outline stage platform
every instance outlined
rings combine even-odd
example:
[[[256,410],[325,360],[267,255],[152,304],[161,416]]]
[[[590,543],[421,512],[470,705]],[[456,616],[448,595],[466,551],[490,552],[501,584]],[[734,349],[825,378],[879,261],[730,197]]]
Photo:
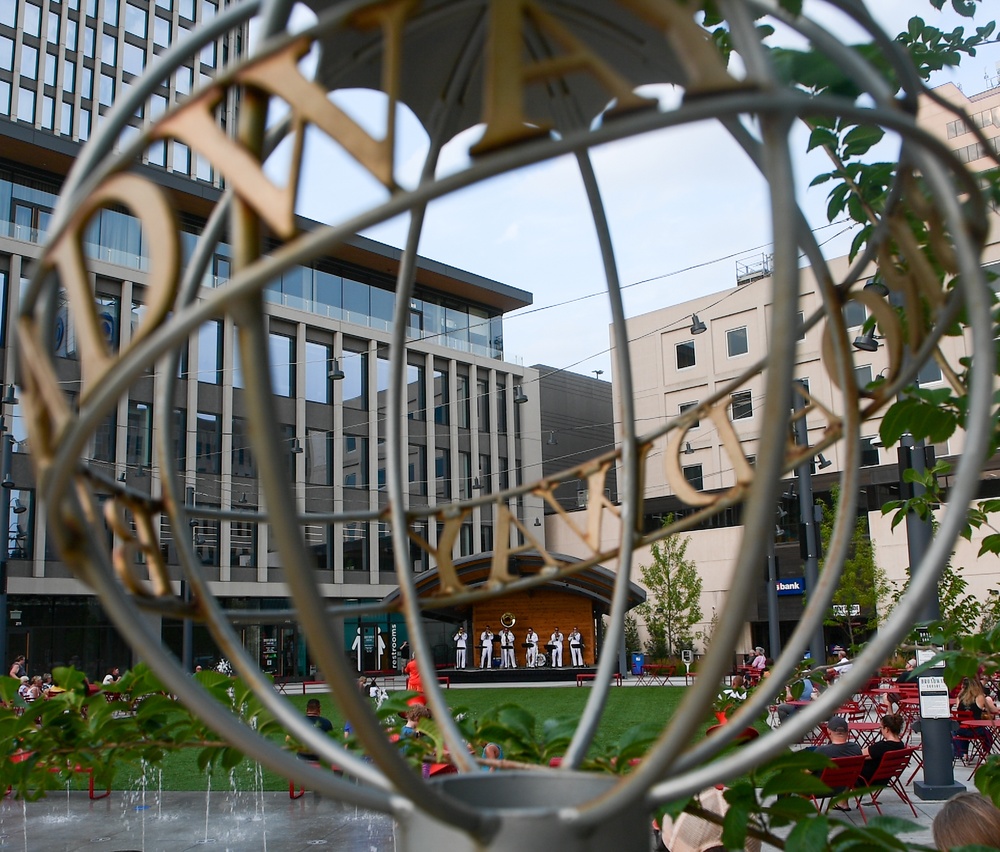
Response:
[[[574,667],[551,668],[547,666],[539,668],[529,668],[521,667],[510,669],[497,668],[493,669],[468,668],[464,669],[444,668],[438,670],[438,677],[448,677],[453,685],[496,683],[507,683],[513,686],[520,684],[533,684],[543,682],[575,682],[577,674],[596,674],[596,667]]]

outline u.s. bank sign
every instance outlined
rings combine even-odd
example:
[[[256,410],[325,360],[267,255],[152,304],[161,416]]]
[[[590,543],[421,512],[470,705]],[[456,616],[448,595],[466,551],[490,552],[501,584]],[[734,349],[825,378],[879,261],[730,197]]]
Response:
[[[802,595],[805,591],[805,582],[803,577],[796,578],[787,578],[776,580],[777,595]]]

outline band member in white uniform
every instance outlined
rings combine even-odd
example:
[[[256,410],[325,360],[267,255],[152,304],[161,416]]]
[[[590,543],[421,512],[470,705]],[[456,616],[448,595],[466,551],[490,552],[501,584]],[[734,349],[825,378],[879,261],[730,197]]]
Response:
[[[456,669],[466,669],[466,658],[468,635],[464,627],[461,627],[453,638],[456,645]]]
[[[528,646],[526,650],[526,665],[530,668],[535,667],[537,662],[538,646],[539,639],[538,635],[530,626],[525,638],[525,642]]]
[[[568,638],[571,654],[571,663],[573,667],[583,666],[582,645],[582,637],[577,627],[574,627]]]
[[[481,655],[480,668],[491,668],[492,664],[492,652],[494,635],[488,625],[481,634]]]
[[[505,627],[500,631],[501,655],[501,664],[503,668],[515,668],[516,666],[514,647],[515,638],[513,633],[509,628]]]
[[[550,639],[550,643],[553,647],[551,651],[552,656],[551,661],[553,667],[563,667],[563,648],[564,636],[557,626],[551,635]]]

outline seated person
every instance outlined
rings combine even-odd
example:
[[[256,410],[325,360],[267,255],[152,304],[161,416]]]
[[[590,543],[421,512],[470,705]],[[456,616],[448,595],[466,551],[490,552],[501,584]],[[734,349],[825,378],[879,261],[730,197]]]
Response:
[[[843,716],[832,716],[826,725],[830,741],[815,748],[815,752],[833,758],[862,755],[863,751],[857,742],[850,740],[848,722]]]
[[[785,721],[789,716],[798,710],[801,706],[788,703],[794,700],[794,694],[791,686],[786,686],[785,691],[786,697],[786,701],[777,706],[776,711],[779,725]],[[818,696],[818,691],[809,677],[805,677],[800,681],[803,686],[801,694],[797,700],[802,701],[808,701],[813,700]]]
[[[902,749],[906,745],[900,740],[903,727],[903,716],[896,714],[888,714],[881,717],[881,729],[882,739],[861,750],[866,759],[860,774],[860,784],[867,786],[881,762],[883,755],[891,751]]]
[[[489,742],[484,746],[481,756],[483,760],[496,761],[503,760],[503,751],[501,746],[497,743]],[[483,772],[492,772],[496,771],[498,767],[490,765],[482,765],[481,768]]]

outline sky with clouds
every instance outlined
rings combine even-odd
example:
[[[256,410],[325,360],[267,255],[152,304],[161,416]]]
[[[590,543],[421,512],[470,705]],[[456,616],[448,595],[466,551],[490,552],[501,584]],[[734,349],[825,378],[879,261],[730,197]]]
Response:
[[[429,205],[419,247],[420,254],[533,293],[534,306],[507,315],[504,329],[506,358],[528,365],[540,363],[584,373],[600,370],[610,379],[609,312],[600,257],[581,182],[574,161],[563,157],[464,189]],[[629,317],[735,286],[737,262],[754,263],[769,251],[771,236],[766,185],[726,132],[712,122],[652,133],[591,150],[608,215]],[[309,135],[305,165],[310,176],[300,187],[299,213],[320,221],[338,221],[382,201],[386,193],[321,135]],[[971,25],[951,11],[937,13],[929,4],[905,0],[873,0],[867,5],[889,33],[899,32],[915,9],[941,29]],[[400,118],[397,158],[404,185],[415,185],[427,148],[427,138],[416,119],[404,109]],[[800,201],[829,257],[844,254],[851,238],[844,226],[826,224],[824,187],[800,193]],[[970,96],[989,87],[984,77],[997,75],[1000,50],[994,44],[966,63],[957,75],[942,75],[931,83],[958,82]],[[379,133],[384,120],[378,95],[353,92],[333,98],[372,133]],[[444,146],[437,174],[462,170],[468,163],[467,151],[482,131],[474,127]],[[407,219],[399,217],[364,232],[367,236],[398,247],[405,241]],[[817,155],[799,157],[795,165],[802,184],[829,164]],[[822,4],[808,3],[843,41],[851,37]],[[650,91],[668,105],[677,94],[665,88]],[[795,137],[804,151],[804,133]]]

